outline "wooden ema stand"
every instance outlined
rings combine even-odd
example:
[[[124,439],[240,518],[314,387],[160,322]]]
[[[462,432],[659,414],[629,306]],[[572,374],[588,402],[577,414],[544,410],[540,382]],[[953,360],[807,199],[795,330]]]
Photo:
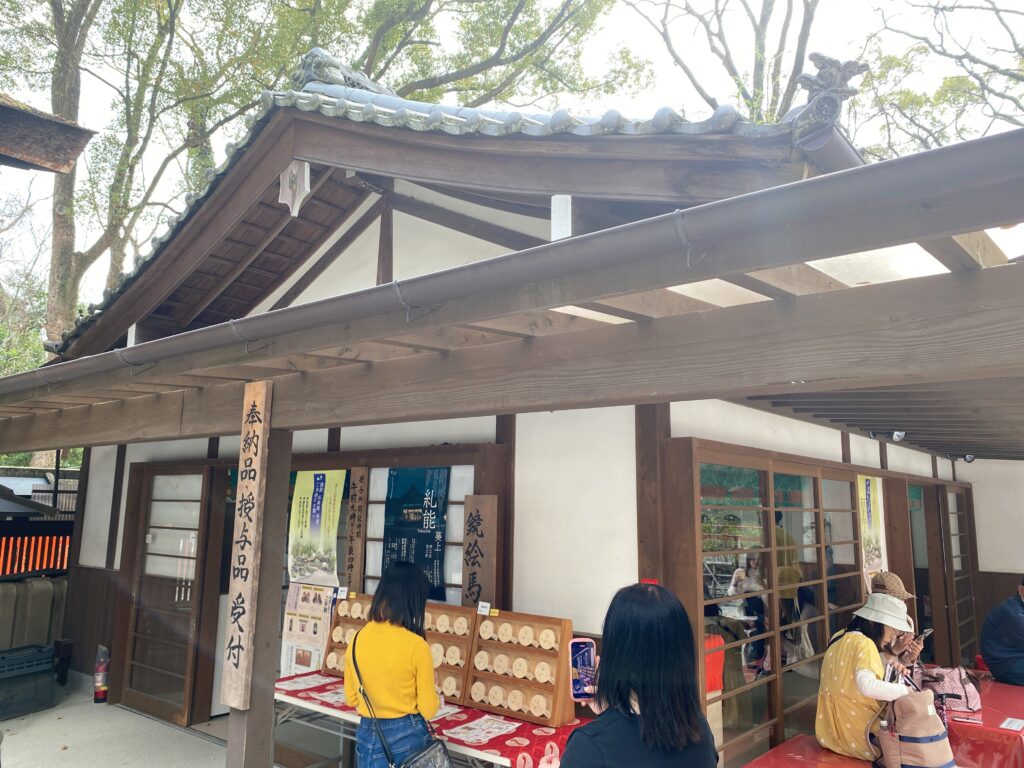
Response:
[[[471,607],[428,601],[424,623],[426,639],[430,646],[434,667],[435,681],[446,702],[462,705],[469,703],[467,688],[467,676],[472,663],[472,652],[476,627],[476,611]]]
[[[372,601],[372,596],[350,593],[347,598],[340,597],[335,601],[322,672],[329,675],[344,677],[346,652],[356,632],[365,625]]]
[[[569,648],[572,635],[572,624],[570,620],[520,613],[492,610],[489,616],[478,616],[474,635],[472,667],[469,671],[469,693],[465,700],[468,706],[546,726],[558,727],[572,720],[575,715],[571,694]]]

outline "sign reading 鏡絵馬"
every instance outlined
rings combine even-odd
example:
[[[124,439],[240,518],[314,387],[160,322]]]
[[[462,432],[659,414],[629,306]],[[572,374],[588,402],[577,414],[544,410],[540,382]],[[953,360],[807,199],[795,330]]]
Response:
[[[492,603],[496,601],[498,568],[497,497],[492,495],[470,495],[465,497],[465,514],[463,544],[463,562],[462,605],[478,605],[481,601]]]
[[[427,468],[393,468],[389,470],[385,515],[382,572],[394,562],[403,561],[415,563],[427,574],[431,587],[429,599],[445,601],[444,561],[450,467],[431,467]]]
[[[248,383],[245,388],[234,524],[230,561],[229,610],[224,649],[225,660],[221,691],[222,702],[232,708],[245,711],[249,708],[253,655],[253,634],[255,625],[267,464],[267,443],[269,439],[272,383],[268,381]]]

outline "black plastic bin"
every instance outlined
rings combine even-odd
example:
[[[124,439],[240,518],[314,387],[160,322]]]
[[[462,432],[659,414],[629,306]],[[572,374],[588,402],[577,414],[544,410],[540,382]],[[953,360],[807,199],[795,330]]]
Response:
[[[35,645],[0,651],[0,721],[52,707],[54,703],[54,694],[55,682],[53,668],[53,648],[48,646]]]

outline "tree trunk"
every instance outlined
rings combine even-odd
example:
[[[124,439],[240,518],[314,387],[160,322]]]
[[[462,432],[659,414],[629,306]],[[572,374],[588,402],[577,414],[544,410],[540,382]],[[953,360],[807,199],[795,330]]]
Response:
[[[79,276],[76,262],[75,247],[76,229],[74,213],[74,196],[76,172],[73,168],[68,174],[54,174],[54,189],[52,207],[52,236],[48,299],[45,329],[48,340],[58,341],[62,331],[73,327],[76,310]],[[51,82],[51,101],[54,114],[72,122],[77,122],[79,110],[81,83],[78,58],[75,54],[74,36],[65,29],[65,34],[58,37]]]

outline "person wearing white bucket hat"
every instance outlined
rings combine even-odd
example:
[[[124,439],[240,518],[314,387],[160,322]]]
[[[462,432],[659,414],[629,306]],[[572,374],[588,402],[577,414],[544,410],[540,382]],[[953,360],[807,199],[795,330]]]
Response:
[[[874,760],[874,755],[867,738],[868,729],[886,702],[901,698],[910,692],[909,686],[886,681],[886,670],[882,658],[882,651],[899,633],[912,631],[905,602],[896,597],[882,592],[869,595],[867,602],[854,613],[854,618],[845,630],[840,631],[831,639],[822,662],[816,721],[816,738],[822,746],[837,753],[864,760]]]

